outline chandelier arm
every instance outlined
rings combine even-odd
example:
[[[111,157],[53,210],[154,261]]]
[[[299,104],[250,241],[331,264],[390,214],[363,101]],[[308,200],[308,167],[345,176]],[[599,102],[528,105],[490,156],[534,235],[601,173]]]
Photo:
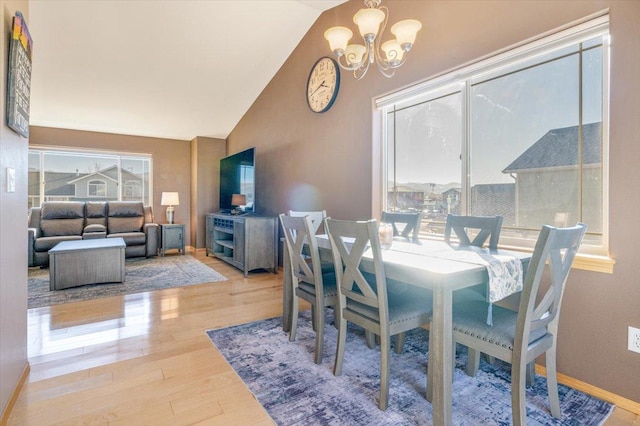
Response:
[[[345,56],[343,55],[339,56],[337,56],[336,61],[340,67],[340,68],[345,70],[348,71],[354,71],[358,69],[360,67],[356,66],[342,63],[342,58]],[[346,58],[345,61],[346,63]]]
[[[395,68],[392,68],[388,66],[385,68],[380,62],[376,61],[376,64],[380,73],[384,76],[388,78],[392,78],[395,73]]]

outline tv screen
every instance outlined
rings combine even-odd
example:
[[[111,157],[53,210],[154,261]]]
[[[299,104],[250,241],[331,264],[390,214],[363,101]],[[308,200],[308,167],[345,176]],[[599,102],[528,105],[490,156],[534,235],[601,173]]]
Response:
[[[250,212],[255,211],[255,148],[251,148],[244,151],[225,157],[220,160],[220,207],[221,211],[226,212],[236,208],[244,212]],[[233,194],[240,194],[245,196],[246,200],[246,204],[237,206],[232,204],[232,198]]]

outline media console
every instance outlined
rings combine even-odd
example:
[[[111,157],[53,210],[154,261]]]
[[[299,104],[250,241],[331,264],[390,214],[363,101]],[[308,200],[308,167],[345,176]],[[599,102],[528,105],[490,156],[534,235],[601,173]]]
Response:
[[[277,274],[277,221],[275,217],[260,216],[255,214],[235,215],[220,213],[206,214],[206,255],[212,255],[236,267],[244,272],[244,276],[248,277],[248,272],[257,269],[267,269]]]

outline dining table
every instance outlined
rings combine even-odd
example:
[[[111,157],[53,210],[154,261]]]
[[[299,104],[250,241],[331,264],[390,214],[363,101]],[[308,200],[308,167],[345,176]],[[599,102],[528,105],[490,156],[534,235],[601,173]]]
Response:
[[[431,341],[429,356],[432,362],[432,370],[427,373],[433,375],[432,409],[433,415],[433,426],[450,425],[452,418],[452,389],[454,352],[452,317],[454,292],[480,284],[486,284],[490,281],[491,265],[497,259],[514,259],[521,264],[520,281],[531,257],[530,253],[511,251],[501,249],[493,250],[474,247],[469,252],[463,248],[453,248],[444,242],[436,240],[420,240],[419,244],[394,240],[390,248],[382,251],[382,260],[387,278],[421,288],[432,290],[432,320],[429,331]],[[284,258],[283,309],[283,328],[288,332],[290,325],[290,316],[293,293],[287,252]],[[321,257],[326,260],[331,260],[331,247],[327,234],[318,234],[316,238]],[[370,273],[374,272],[373,258],[370,250],[366,250],[360,265],[361,269]],[[521,286],[508,282],[509,278],[505,282],[506,291],[502,288],[502,294],[506,296],[521,290]]]

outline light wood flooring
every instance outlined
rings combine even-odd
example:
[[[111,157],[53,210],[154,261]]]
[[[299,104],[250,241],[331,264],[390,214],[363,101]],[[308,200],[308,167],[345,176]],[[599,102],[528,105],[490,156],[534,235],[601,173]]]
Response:
[[[204,331],[282,315],[282,273],[256,272],[245,279],[240,271],[220,261],[205,256],[203,250],[189,253],[228,277],[228,281],[67,304],[28,310],[28,353],[31,370],[8,418],[8,425],[261,425],[274,424],[269,416],[206,336]],[[605,425],[640,425],[639,416],[617,408]]]

